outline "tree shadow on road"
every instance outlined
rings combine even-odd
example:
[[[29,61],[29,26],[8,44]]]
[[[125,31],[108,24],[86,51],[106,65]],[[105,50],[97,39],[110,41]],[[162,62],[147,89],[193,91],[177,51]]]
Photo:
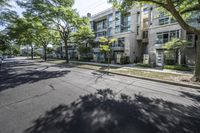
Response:
[[[24,131],[24,133],[176,133],[196,133],[200,131],[200,112],[199,107],[195,106],[186,106],[166,101],[159,99],[145,97],[139,94],[132,97],[125,95],[126,94],[116,95],[110,88],[105,90],[99,90],[95,93],[86,95],[81,97],[77,100],[69,105],[61,105],[47,112],[44,116],[40,116],[38,119],[33,122],[33,126]]]
[[[70,72],[70,71],[67,70],[63,71],[47,71],[45,70],[49,68],[49,66],[45,66],[39,67],[39,66],[32,63],[21,63],[13,65],[12,64],[7,68],[2,71],[1,70],[0,83],[0,92],[4,90],[16,87],[20,85],[26,84],[29,83],[34,83],[39,81],[48,79],[61,77]],[[20,71],[23,67],[25,68],[29,68],[29,69],[21,71]],[[17,71],[19,68],[19,71],[24,73],[16,73],[16,69]],[[32,68],[33,64],[35,68],[35,69]],[[20,67],[18,68],[12,68],[14,67]],[[36,70],[39,69],[41,70]]]
[[[200,103],[200,93],[198,90],[199,94],[197,94],[186,92],[181,91],[181,95],[182,97],[186,97],[189,98],[195,102],[196,102]]]

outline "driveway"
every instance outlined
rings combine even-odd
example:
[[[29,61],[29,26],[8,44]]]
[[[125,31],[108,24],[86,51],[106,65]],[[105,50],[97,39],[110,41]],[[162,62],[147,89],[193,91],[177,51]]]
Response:
[[[172,133],[176,132],[181,133],[196,133],[200,132],[200,90],[176,86],[155,82],[133,78],[115,75],[109,75],[95,71],[68,66],[62,66],[41,62],[37,62],[23,58],[14,58],[5,60],[0,71],[0,133],[131,133],[135,132],[142,133]]]

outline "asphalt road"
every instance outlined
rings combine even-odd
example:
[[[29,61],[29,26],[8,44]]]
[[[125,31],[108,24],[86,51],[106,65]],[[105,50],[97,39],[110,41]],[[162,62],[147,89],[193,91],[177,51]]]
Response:
[[[134,133],[185,133],[200,133],[200,90],[176,86],[155,82],[133,78],[115,75],[109,75],[90,70],[82,69],[70,66],[63,66],[40,62],[31,61],[23,58],[8,59],[4,62],[0,71],[0,133]]]

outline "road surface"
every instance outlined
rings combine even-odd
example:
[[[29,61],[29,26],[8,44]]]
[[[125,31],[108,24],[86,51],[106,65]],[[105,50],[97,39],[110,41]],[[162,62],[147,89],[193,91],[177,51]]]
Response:
[[[98,73],[100,72],[69,66],[64,66],[41,62],[32,61],[22,58],[14,58],[5,60],[0,71],[0,133],[111,133],[109,132],[118,133],[152,133],[160,132],[167,133],[174,132],[200,133],[200,90],[172,85],[116,75]]]

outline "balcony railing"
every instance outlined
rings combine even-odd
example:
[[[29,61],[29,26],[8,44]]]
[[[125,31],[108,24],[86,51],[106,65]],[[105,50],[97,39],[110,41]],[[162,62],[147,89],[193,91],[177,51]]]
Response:
[[[113,46],[110,48],[114,51],[124,51],[124,46],[120,45],[116,45],[118,46]]]

